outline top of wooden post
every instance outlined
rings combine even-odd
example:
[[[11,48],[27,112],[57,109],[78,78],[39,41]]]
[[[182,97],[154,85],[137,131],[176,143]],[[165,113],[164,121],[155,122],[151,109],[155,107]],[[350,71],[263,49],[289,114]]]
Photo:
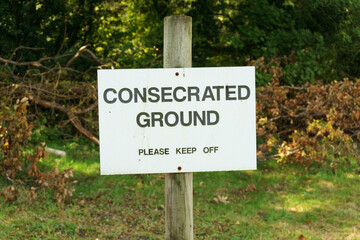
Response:
[[[163,61],[164,68],[178,68],[191,67],[192,63],[192,58],[191,60],[192,53],[191,49],[192,43],[192,18],[189,16],[174,15],[172,16],[165,17],[164,22],[164,63]]]

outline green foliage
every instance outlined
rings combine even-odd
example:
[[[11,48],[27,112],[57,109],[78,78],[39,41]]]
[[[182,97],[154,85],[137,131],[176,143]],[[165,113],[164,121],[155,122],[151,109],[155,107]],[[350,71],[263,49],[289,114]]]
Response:
[[[43,56],[53,56],[81,46],[89,42],[89,38],[97,28],[94,22],[97,17],[95,7],[102,2],[100,0],[86,1],[69,0],[65,1],[59,0],[50,1],[40,0],[31,0],[27,1],[23,0],[16,1],[10,0],[4,0],[0,2],[0,33],[0,56],[5,57],[12,57],[13,60],[30,61],[36,60]],[[28,51],[12,56],[12,51],[20,46],[24,46],[34,48],[38,48],[45,51]]]
[[[142,1],[138,0],[128,1],[100,0],[88,1],[66,0],[45,1],[41,0],[19,1],[4,0],[0,4],[0,47],[0,56],[11,56],[12,50],[21,45],[46,49],[42,51],[23,51],[11,57],[15,60],[34,60],[44,55],[51,56],[77,49],[86,44],[90,44],[92,49],[104,59],[112,60],[118,68],[162,67],[163,17],[176,14],[185,14],[193,17],[193,66],[217,66],[244,65],[253,60],[264,57],[268,63],[279,58],[284,71],[280,82],[284,84],[302,84],[319,80],[326,82],[347,77],[353,79],[360,76],[360,2],[348,0],[260,0],[254,1],[220,0]],[[262,85],[270,81],[266,73],[259,71],[258,85]]]
[[[137,1],[116,3],[111,1],[106,3],[103,9],[106,14],[99,20],[100,29],[96,34],[96,50],[105,57],[115,60],[119,67],[125,68],[144,67],[161,67],[162,41],[162,32],[163,18],[168,15],[175,14],[186,14],[193,17],[193,66],[214,66],[243,65],[247,63],[247,59],[253,60],[264,56],[269,63],[275,58],[281,58],[284,72],[281,82],[285,84],[302,84],[320,79],[326,82],[345,77],[355,77],[360,75],[359,65],[353,64],[360,61],[359,43],[360,39],[360,2],[339,0],[333,1],[322,0],[280,1],[269,0],[247,1],[226,1],[195,0],[191,1]],[[260,71],[257,85],[262,85],[270,81],[269,77]]]
[[[93,45],[97,54],[98,54],[104,58],[108,58],[115,62],[117,68],[154,67],[159,67],[161,60],[157,59],[161,38],[155,37],[157,28],[162,24],[158,24],[154,26],[149,25],[151,21],[155,22],[159,22],[159,17],[156,17],[150,21],[151,16],[146,15],[141,12],[143,7],[145,8],[146,3],[134,1],[129,2],[125,1],[115,2],[110,1],[97,9],[103,13],[103,14],[97,23],[99,26],[98,31],[94,34]]]
[[[61,135],[64,131],[64,129],[56,128],[51,128],[51,127],[47,125],[47,121],[46,118],[42,118],[37,121],[36,122],[33,130],[31,135],[31,139],[30,143],[34,145],[35,145],[41,142],[46,142],[50,140],[58,140]]]

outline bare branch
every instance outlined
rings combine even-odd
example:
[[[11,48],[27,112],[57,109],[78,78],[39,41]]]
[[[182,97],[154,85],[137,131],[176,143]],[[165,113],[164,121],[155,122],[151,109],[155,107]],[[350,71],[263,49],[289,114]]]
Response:
[[[74,114],[79,115],[80,115],[84,114],[93,110],[98,106],[98,102],[96,102],[89,107],[83,110],[79,111],[74,111]]]
[[[44,66],[45,65],[42,65],[40,61],[24,62],[18,62],[2,58],[3,57],[0,57],[0,61],[7,64],[11,64],[17,66],[31,66],[43,68],[47,70],[49,70],[49,68]]]
[[[72,58],[67,62],[66,67],[68,67],[79,57],[82,52],[86,50],[86,48],[90,45],[85,45],[83,46],[82,46]]]
[[[33,96],[29,95],[28,97],[30,101],[34,102],[35,104],[45,108],[54,109],[60,111],[64,113],[68,116],[69,119],[77,130],[84,135],[94,143],[94,144],[99,145],[99,140],[89,131],[83,127],[80,121],[76,116],[73,111],[70,110],[54,102],[50,102],[43,100],[40,99],[40,97],[34,98]],[[82,112],[84,111],[79,111]]]
[[[59,58],[70,56],[73,54],[64,54],[64,55],[52,57],[46,57],[40,58],[40,59],[36,61],[24,62],[19,62],[11,60],[11,58],[9,59],[5,59],[1,57],[0,58],[0,62],[2,62],[6,64],[11,64],[17,66],[32,66],[42,68],[47,70],[51,70],[51,69],[43,65],[42,62],[52,60]],[[75,71],[77,70],[71,69]]]

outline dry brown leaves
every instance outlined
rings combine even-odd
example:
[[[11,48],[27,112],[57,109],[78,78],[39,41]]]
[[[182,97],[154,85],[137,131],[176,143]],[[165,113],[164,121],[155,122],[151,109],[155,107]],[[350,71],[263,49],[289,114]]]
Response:
[[[360,80],[352,81],[345,79],[340,82],[335,81],[329,84],[325,84],[318,82],[313,85],[308,84],[300,87],[288,86],[279,86],[278,74],[274,74],[273,83],[261,88],[257,89],[257,135],[265,141],[258,146],[258,158],[262,160],[275,157],[282,163],[295,163],[301,165],[308,166],[315,163],[319,166],[327,165],[336,170],[338,164],[348,163],[348,155],[356,156],[353,140],[360,141]]]
[[[25,144],[30,140],[33,124],[29,123],[27,117],[28,98],[24,98],[16,101],[12,107],[3,105],[0,111],[0,167],[1,175],[13,184],[7,187],[3,187],[0,195],[5,199],[5,202],[10,203],[17,200],[18,188],[21,187],[27,191],[31,201],[38,197],[37,191],[41,189],[54,189],[56,201],[60,204],[72,196],[74,189],[70,187],[73,176],[73,169],[68,169],[61,173],[56,168],[49,172],[44,172],[38,169],[38,163],[45,155],[44,147],[45,143],[35,149],[32,154],[25,155]]]
[[[17,198],[18,190],[12,185],[11,185],[7,187],[3,187],[1,192],[0,193],[0,197],[1,195],[4,199],[6,203],[10,203],[16,200],[17,200]]]

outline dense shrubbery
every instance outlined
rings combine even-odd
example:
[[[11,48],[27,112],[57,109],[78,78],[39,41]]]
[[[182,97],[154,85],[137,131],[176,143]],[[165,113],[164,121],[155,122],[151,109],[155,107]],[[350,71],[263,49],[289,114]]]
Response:
[[[333,162],[346,160],[348,154],[355,156],[352,139],[360,141],[360,129],[358,125],[360,118],[360,80],[352,81],[347,79],[326,84],[319,82],[312,84],[308,83],[301,86],[280,86],[280,80],[283,75],[283,69],[279,60],[274,60],[271,66],[264,62],[264,57],[250,62],[249,63],[270,76],[273,83],[257,88],[257,132],[259,139],[263,139],[264,143],[259,145],[259,159],[278,157],[280,163],[291,162],[308,166],[314,163],[318,166],[336,164]],[[72,76],[78,76],[79,72],[71,73],[60,71],[55,67],[50,70],[41,72],[40,68],[35,68],[24,78],[18,78],[18,84],[5,83],[2,92],[7,96],[6,92],[11,92],[12,97],[20,98],[27,97],[34,106],[53,110],[45,115],[54,125],[61,126],[70,126],[68,134],[71,133],[71,125],[97,145],[98,126],[96,85],[94,81],[84,82],[73,82],[68,79]],[[58,79],[56,82],[44,81],[45,78]],[[7,72],[7,78],[13,77],[12,72]],[[89,75],[92,80],[95,76]],[[71,63],[73,58],[69,57]],[[2,69],[4,75],[6,70]],[[39,74],[43,78],[38,78]],[[13,134],[17,133],[14,129]]]

